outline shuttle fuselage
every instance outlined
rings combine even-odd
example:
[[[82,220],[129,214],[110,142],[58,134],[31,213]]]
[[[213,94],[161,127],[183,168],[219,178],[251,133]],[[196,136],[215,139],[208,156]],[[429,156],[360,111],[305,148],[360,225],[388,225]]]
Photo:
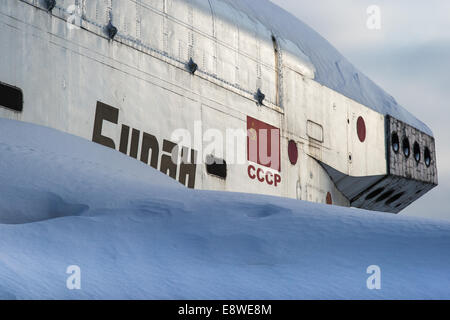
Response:
[[[115,0],[81,1],[7,0],[0,3],[0,38],[3,50],[0,62],[0,81],[5,98],[0,101],[0,116],[50,127],[85,138],[117,150],[165,173],[190,188],[255,193],[397,213],[437,185],[434,137],[397,116],[382,113],[316,81],[314,67],[297,46],[260,22],[248,18],[226,0]]]

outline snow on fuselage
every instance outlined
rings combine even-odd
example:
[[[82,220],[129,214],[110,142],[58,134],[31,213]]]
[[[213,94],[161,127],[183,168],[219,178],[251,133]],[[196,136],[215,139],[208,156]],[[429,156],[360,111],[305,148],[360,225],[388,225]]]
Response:
[[[43,125],[74,134],[118,150],[158,169],[191,188],[258,193],[396,213],[437,185],[434,139],[429,129],[399,106],[384,113],[382,103],[391,103],[387,95],[360,74],[352,74],[354,82],[346,81],[352,70],[343,60],[332,64],[348,85],[341,91],[323,79],[323,65],[318,66],[316,58],[304,53],[307,47],[284,35],[284,31],[249,15],[244,2],[195,0],[91,1],[84,2],[58,1],[50,12],[46,2],[7,0],[0,4],[0,38],[5,48],[0,64],[2,93],[9,98],[1,102],[0,116]],[[369,93],[360,97],[352,87],[357,85]],[[333,58],[334,50],[321,52],[325,60]],[[363,96],[375,97],[365,102]]]

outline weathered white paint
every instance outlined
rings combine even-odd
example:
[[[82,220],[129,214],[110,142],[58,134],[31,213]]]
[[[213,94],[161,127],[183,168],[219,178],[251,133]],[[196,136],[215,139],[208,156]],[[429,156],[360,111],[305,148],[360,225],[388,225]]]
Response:
[[[229,165],[226,181],[207,174],[204,165],[198,165],[195,188],[268,194],[325,203],[328,191],[336,205],[350,206],[353,201],[343,189],[338,189],[337,176],[358,178],[361,183],[355,183],[351,194],[356,195],[365,192],[379,178],[387,175],[385,116],[315,81],[315,67],[291,40],[280,38],[260,22],[218,0],[105,0],[91,1],[59,0],[52,13],[47,13],[41,0],[8,0],[0,2],[0,42],[3,47],[0,63],[1,81],[21,88],[24,93],[24,110],[20,114],[0,107],[0,116],[51,127],[92,140],[95,112],[98,101],[119,109],[118,125],[104,121],[102,135],[111,138],[119,150],[122,124],[140,131],[151,134],[158,138],[161,155],[164,139],[169,140],[174,129],[185,128],[194,133],[195,121],[202,121],[205,129],[214,128],[224,132],[227,128],[246,129],[247,115],[281,129],[281,184],[276,187],[248,178],[248,164]],[[67,15],[64,11],[70,4],[80,4],[83,12],[82,30],[69,30],[66,24]],[[290,164],[287,151],[289,139],[296,141],[299,148],[299,162],[294,166]],[[358,140],[355,121],[361,116],[365,119],[368,134],[364,143]],[[106,37],[105,28],[111,18],[119,32],[113,42]],[[187,72],[186,65],[191,57],[200,67],[194,76]],[[259,88],[266,96],[264,106],[257,106],[254,95]],[[377,210],[397,212],[393,208],[378,205]],[[365,208],[365,201],[359,201],[358,206]],[[138,157],[143,153],[139,144]]]

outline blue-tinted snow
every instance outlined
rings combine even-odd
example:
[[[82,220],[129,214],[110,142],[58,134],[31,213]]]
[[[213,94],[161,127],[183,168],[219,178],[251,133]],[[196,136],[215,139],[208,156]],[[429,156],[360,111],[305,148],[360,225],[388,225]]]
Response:
[[[382,213],[376,213],[263,196],[188,190],[173,180],[138,161],[94,143],[50,129],[0,118],[0,282],[0,299],[227,299],[378,298],[450,298],[450,226],[448,222],[409,218]],[[381,290],[368,290],[366,268],[371,265],[381,266]],[[81,290],[67,290],[68,265],[78,265],[81,269]]]

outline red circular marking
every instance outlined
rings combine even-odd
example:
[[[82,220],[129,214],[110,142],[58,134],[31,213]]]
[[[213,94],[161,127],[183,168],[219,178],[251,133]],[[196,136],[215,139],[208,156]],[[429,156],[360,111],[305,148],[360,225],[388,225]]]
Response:
[[[326,198],[326,202],[328,205],[332,205],[333,204],[332,197],[330,192],[328,192]]]
[[[366,140],[366,127],[364,119],[361,117],[359,117],[357,121],[357,133],[360,141],[363,142]]]
[[[296,165],[298,160],[298,150],[296,142],[290,139],[288,147],[288,151],[289,159],[292,165]]]

